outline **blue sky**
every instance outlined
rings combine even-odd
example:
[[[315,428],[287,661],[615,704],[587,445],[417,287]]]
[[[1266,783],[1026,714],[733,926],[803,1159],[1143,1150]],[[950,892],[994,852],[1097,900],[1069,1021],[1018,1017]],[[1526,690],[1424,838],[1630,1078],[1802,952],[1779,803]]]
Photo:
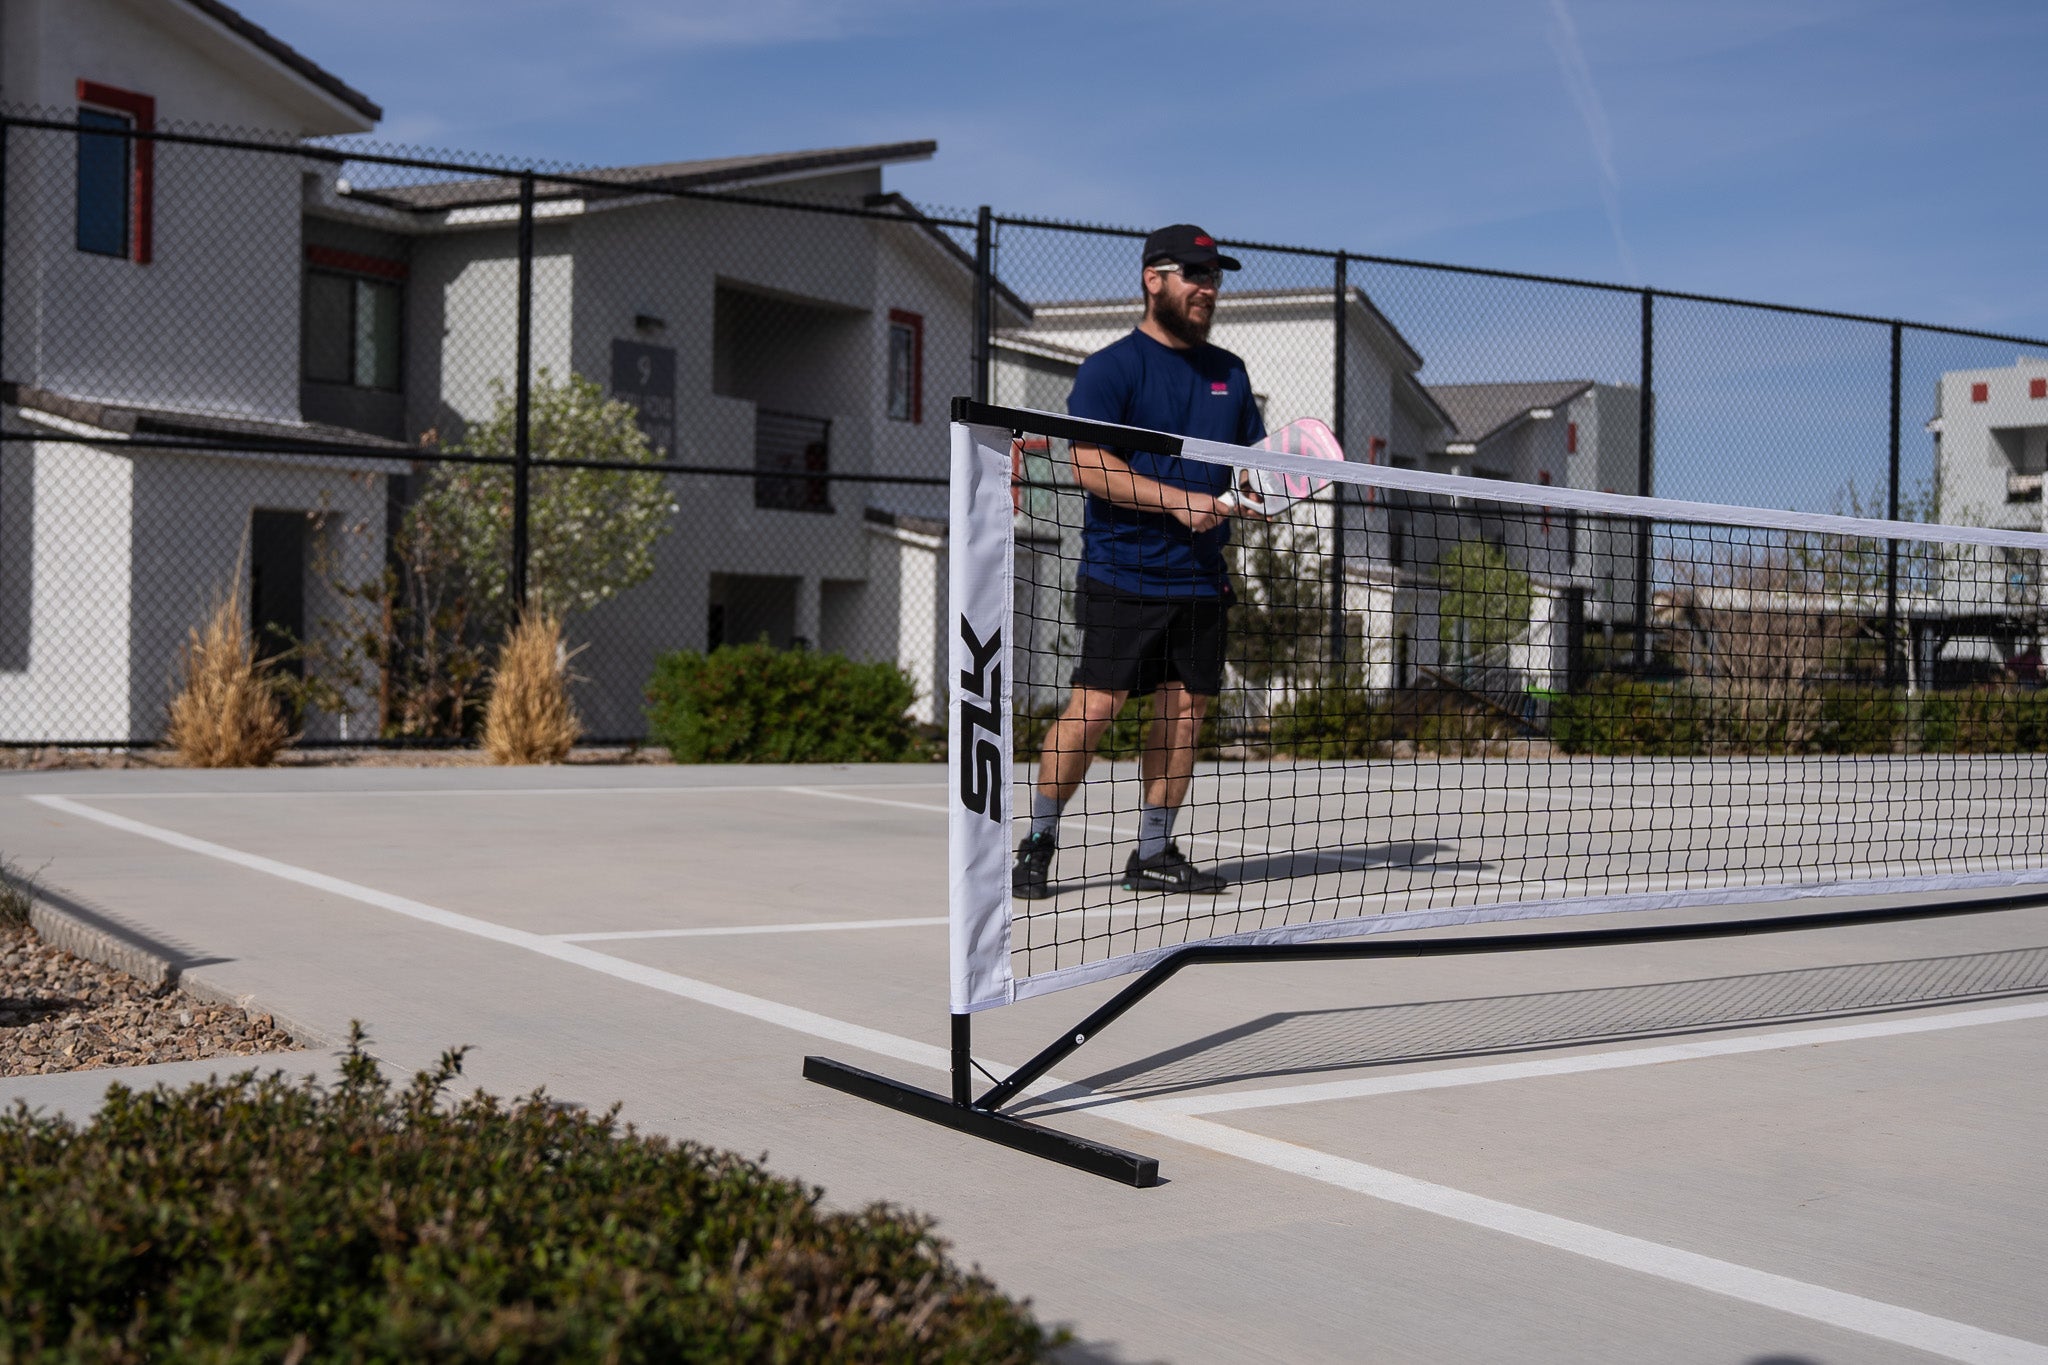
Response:
[[[1258,6],[1123,0],[367,0],[238,0],[243,10],[384,104],[389,141],[600,166],[932,137],[937,158],[889,170],[889,184],[928,205],[1141,227],[1193,219],[1222,236],[1634,284],[2048,338],[2048,274],[2038,257],[2048,194],[2037,143],[2047,126],[2048,3],[2037,0],[1450,0],[1438,5],[1268,0]],[[1659,312],[1657,493],[1830,511],[1881,504],[1888,434],[1885,332],[1665,301]],[[1353,273],[1428,357],[1425,381],[1579,377],[1631,383],[1639,361],[1635,300],[1380,269]],[[1907,489],[1931,472],[1935,450],[1924,426],[1943,370],[2012,365],[2015,346],[1908,334],[1902,408]],[[1031,297],[1061,297],[1122,274],[1127,243],[1048,238],[1010,230],[1003,236],[1003,274]],[[1327,263],[1269,256],[1248,261],[1243,286],[1327,281]]]
[[[1193,218],[1219,234],[1738,295],[2048,337],[2048,273],[2037,259],[2048,186],[2040,171],[2048,5],[2029,0],[1461,0],[1434,6],[1275,0],[1256,6],[1116,0],[353,0],[241,0],[240,8],[384,104],[387,138],[448,148],[612,164],[930,137],[941,145],[935,161],[892,171],[892,185],[923,201],[1132,225]]]

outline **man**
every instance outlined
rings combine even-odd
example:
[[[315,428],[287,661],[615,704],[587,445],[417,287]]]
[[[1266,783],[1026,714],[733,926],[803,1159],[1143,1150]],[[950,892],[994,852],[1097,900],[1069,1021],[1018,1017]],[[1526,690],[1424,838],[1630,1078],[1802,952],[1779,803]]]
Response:
[[[1223,466],[1075,443],[1071,462],[1076,481],[1088,493],[1075,597],[1080,646],[1070,700],[1047,734],[1032,802],[1031,825],[1013,866],[1013,894],[1026,900],[1048,898],[1061,812],[1086,775],[1099,739],[1130,696],[1156,697],[1141,761],[1140,830],[1121,882],[1128,889],[1216,895],[1226,879],[1191,863],[1172,840],[1173,822],[1189,788],[1201,723],[1222,682],[1230,588],[1223,556],[1230,510],[1216,499],[1229,488],[1230,470]],[[1180,223],[1149,235],[1141,257],[1146,313],[1138,329],[1088,358],[1077,374],[1068,409],[1077,417],[1248,446],[1266,435],[1242,360],[1207,342],[1223,271],[1241,268],[1201,228]]]

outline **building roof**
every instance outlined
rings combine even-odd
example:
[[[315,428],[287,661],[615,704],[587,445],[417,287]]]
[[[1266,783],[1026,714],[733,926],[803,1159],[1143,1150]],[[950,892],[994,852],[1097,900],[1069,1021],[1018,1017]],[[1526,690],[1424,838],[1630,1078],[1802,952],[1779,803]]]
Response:
[[[1070,320],[1086,324],[1089,315],[1113,311],[1140,313],[1143,309],[1138,293],[1114,297],[1047,301],[1033,304],[1035,324],[1050,331]],[[1276,305],[1328,306],[1333,296],[1325,289],[1289,289],[1267,290],[1225,288],[1218,296],[1219,312],[1239,306]],[[1424,364],[1420,353],[1363,289],[1353,286],[1347,290],[1347,300],[1376,325],[1414,369]]]
[[[913,141],[574,171],[574,183],[541,179],[536,188],[536,199],[589,198],[609,192],[619,195],[667,190],[710,189],[818,173],[928,159],[938,150],[935,140]],[[416,185],[351,190],[351,196],[418,213],[517,202],[521,180],[515,176],[496,176]]]
[[[360,448],[366,455],[410,457],[419,453],[407,444],[328,424],[235,417],[82,399],[18,383],[0,383],[0,402],[17,407],[27,416],[45,415],[146,444],[151,436],[192,443],[216,442],[261,453],[264,443],[274,443],[281,451],[303,446]]]
[[[1481,441],[1527,416],[1532,410],[1560,407],[1594,386],[1594,381],[1584,380],[1424,385],[1425,390],[1449,416],[1459,438],[1469,441]]]
[[[384,117],[382,108],[336,76],[220,0],[182,0],[187,7],[207,17],[263,51],[314,85],[375,123]]]

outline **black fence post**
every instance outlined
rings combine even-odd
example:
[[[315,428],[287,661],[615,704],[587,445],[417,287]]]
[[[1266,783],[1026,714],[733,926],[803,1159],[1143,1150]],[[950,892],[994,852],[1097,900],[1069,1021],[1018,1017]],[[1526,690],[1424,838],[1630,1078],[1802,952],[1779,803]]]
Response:
[[[1641,294],[1639,421],[1639,448],[1636,493],[1651,497],[1654,454],[1654,290],[1644,289]],[[1634,593],[1634,663],[1639,673],[1647,670],[1651,659],[1650,632],[1653,603],[1651,568],[1654,525],[1648,518],[1638,521]]]
[[[527,605],[529,551],[531,359],[535,184],[535,175],[530,169],[521,175],[519,197],[515,402],[515,416],[510,596],[514,614],[523,613]]]
[[[972,397],[979,402],[989,402],[990,372],[992,368],[993,298],[993,228],[991,207],[984,205],[977,210],[975,254],[975,280]]]
[[[1346,596],[1346,484],[1339,482],[1333,484],[1330,589],[1329,647],[1332,670],[1341,670],[1346,660],[1345,600]],[[1334,319],[1332,421],[1340,446],[1348,440],[1347,419],[1348,361],[1347,356],[1348,254],[1339,251],[1334,260]]]
[[[1887,520],[1898,521],[1901,514],[1901,430],[1903,326],[1895,320],[1890,327],[1890,394]],[[1888,687],[1899,687],[1903,674],[1902,659],[1899,647],[1899,606],[1898,597],[1899,541],[1887,538],[1886,571],[1885,682]]]
[[[12,121],[0,116],[0,380],[7,378],[5,340],[6,336],[5,281],[9,244],[7,233],[7,200],[8,156]]]

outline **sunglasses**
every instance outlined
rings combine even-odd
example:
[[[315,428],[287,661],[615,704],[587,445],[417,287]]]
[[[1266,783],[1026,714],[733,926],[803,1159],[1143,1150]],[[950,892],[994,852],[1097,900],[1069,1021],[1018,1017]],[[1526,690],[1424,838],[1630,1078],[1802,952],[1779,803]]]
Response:
[[[1162,261],[1147,267],[1161,274],[1180,274],[1191,288],[1218,288],[1222,282],[1223,274],[1221,267],[1194,267],[1171,261]]]

